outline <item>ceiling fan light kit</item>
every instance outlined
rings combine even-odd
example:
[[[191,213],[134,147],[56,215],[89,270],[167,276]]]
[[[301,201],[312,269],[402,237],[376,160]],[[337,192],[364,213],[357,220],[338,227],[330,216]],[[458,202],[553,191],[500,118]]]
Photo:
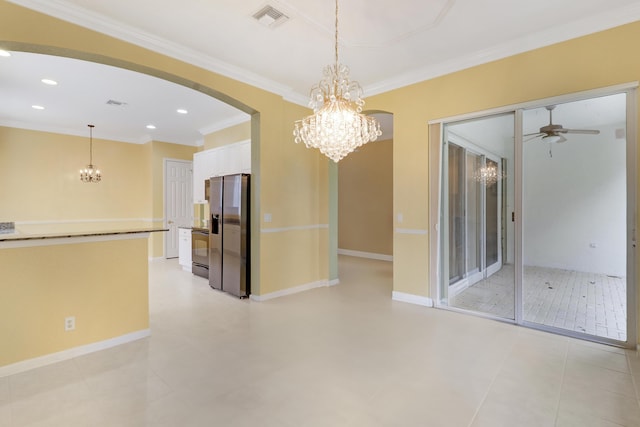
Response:
[[[522,135],[525,137],[532,137],[524,141],[528,141],[540,137],[542,141],[552,144],[557,143],[562,143],[568,140],[564,136],[564,134],[585,134],[596,135],[600,133],[600,130],[582,129],[568,129],[559,124],[553,124],[552,112],[556,108],[556,104],[544,107],[549,111],[549,124],[541,127],[538,132]]]
[[[562,143],[566,141],[566,138],[560,135],[546,135],[541,137],[543,141],[551,144],[556,143]]]

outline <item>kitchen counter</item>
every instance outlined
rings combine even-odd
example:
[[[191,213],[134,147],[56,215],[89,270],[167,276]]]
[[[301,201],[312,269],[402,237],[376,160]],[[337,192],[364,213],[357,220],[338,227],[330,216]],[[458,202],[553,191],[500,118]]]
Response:
[[[58,239],[63,238],[91,237],[104,236],[113,236],[168,231],[168,229],[148,227],[135,228],[96,230],[86,230],[80,231],[76,230],[41,232],[25,232],[19,229],[12,233],[0,234],[0,243],[5,242],[9,242],[33,240]]]
[[[208,232],[208,228],[201,225],[194,225],[192,226],[179,226],[178,228],[188,229],[196,231],[199,231]]]
[[[11,325],[0,329],[0,342],[4,344],[0,356],[0,377],[149,336],[149,297],[148,293],[149,237],[150,233],[167,231],[163,228],[151,227],[146,224],[108,225],[94,223],[84,224],[59,223],[55,224],[20,224],[12,234],[0,234],[0,269],[2,276],[0,283],[0,325]],[[72,319],[73,328],[67,328],[67,319]]]

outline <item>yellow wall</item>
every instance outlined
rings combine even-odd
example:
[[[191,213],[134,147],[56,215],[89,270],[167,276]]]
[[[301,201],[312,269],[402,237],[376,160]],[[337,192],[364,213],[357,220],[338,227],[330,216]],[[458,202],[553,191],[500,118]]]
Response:
[[[215,148],[234,143],[251,139],[251,124],[249,120],[247,122],[236,125],[205,135],[204,140],[204,149],[208,149]]]
[[[0,221],[13,221],[21,223],[38,222],[45,223],[38,227],[34,224],[18,225],[33,231],[47,231],[56,228],[70,227],[72,222],[78,221],[74,228],[82,227],[86,229],[116,228],[142,224],[163,227],[164,207],[163,174],[164,158],[187,160],[192,160],[196,147],[192,147],[155,141],[142,145],[132,144],[94,138],[94,162],[102,172],[103,180],[97,184],[82,183],[79,179],[79,169],[87,164],[89,159],[89,138],[5,127],[0,127],[0,183],[8,183],[0,186]],[[156,233],[149,240],[151,257],[162,257],[164,250],[164,233]]]
[[[394,218],[400,213],[404,214],[403,224],[394,226],[427,231],[429,222],[428,205],[438,200],[428,200],[428,121],[436,119],[554,96],[640,80],[640,58],[630,54],[640,36],[640,23],[634,23],[472,68],[368,98],[366,107],[393,112],[394,118]],[[429,235],[401,235],[395,234],[394,241],[394,258],[401,263],[394,265],[394,290],[424,296],[431,296],[428,280],[429,272],[427,267]],[[545,68],[539,64],[554,64]],[[407,258],[398,259],[403,252]]]
[[[403,224],[394,226],[427,231],[427,235],[394,233],[394,291],[435,298],[429,283],[428,259],[437,255],[429,252],[430,228],[429,205],[437,202],[436,196],[429,200],[429,144],[427,123],[432,120],[550,97],[632,82],[640,81],[640,57],[633,54],[640,36],[640,21],[631,24],[521,54],[378,95],[367,99],[368,108],[394,113],[394,219],[399,212],[404,214]]]
[[[82,183],[79,178],[79,170],[87,165],[89,160],[89,138],[4,127],[0,127],[0,221],[53,221],[142,219],[150,217],[152,195],[150,191],[151,183],[150,163],[144,146],[104,140],[93,137],[93,160],[102,172],[103,180],[96,184]]]
[[[338,163],[338,247],[342,249],[384,255],[393,255],[393,140],[370,142]]]
[[[0,342],[0,367],[21,361],[76,347],[110,339],[149,328],[147,238],[23,248],[0,249],[0,269],[2,276],[0,283]],[[64,331],[64,319],[68,316],[76,316],[76,330]]]
[[[434,297],[429,287],[429,258],[436,255],[429,252],[429,205],[436,200],[429,200],[429,158],[428,121],[434,119],[627,82],[640,80],[640,57],[634,54],[640,35],[640,22],[620,27],[504,59],[367,98],[367,108],[394,113],[393,174],[394,219],[401,212],[404,218],[402,225],[395,223],[395,227],[427,231],[427,234],[394,234],[394,290],[411,294]],[[293,121],[308,114],[308,110],[284,101],[281,97],[165,56],[22,8],[3,1],[0,5],[0,47],[42,50],[42,46],[50,46],[50,52],[61,52],[66,49],[67,54],[145,71],[175,81],[195,82],[248,113],[257,113],[252,124],[252,160],[255,219],[263,229],[327,223],[327,161],[315,152],[293,144],[291,133]],[[258,248],[252,262],[256,294],[265,294],[293,284],[303,284],[313,279],[326,279],[328,260],[326,254],[327,232],[319,227],[314,233],[308,230],[266,233],[255,236]],[[308,266],[307,272],[287,268],[291,254],[303,259]],[[272,212],[273,223],[264,223],[263,215]],[[264,256],[271,256],[270,262],[253,263]],[[306,252],[302,255],[296,251],[298,247]]]
[[[264,222],[264,215],[260,215],[261,228],[266,230],[260,236],[261,242],[261,263],[264,272],[261,280],[270,284],[269,293],[285,289],[328,279],[328,236],[326,227],[328,223],[328,194],[326,184],[328,180],[328,159],[323,156],[319,158],[317,150],[309,150],[302,144],[294,144],[292,140],[292,124],[295,120],[308,114],[307,109],[288,103],[283,110],[280,134],[273,144],[268,146],[262,145],[260,166],[262,170],[261,195],[261,212],[271,214],[272,221],[268,223]],[[267,180],[267,176],[279,185],[264,185]],[[252,174],[255,169],[252,161]]]
[[[252,236],[252,293],[257,295],[266,294],[281,289],[284,282],[300,285],[327,279],[328,260],[326,247],[327,229],[316,226],[326,220],[328,199],[326,188],[328,163],[321,154],[293,144],[292,125],[295,120],[308,114],[308,110],[284,101],[282,97],[163,55],[6,2],[0,2],[0,47],[9,50],[23,50],[62,55],[109,64],[142,72],[200,89],[252,115],[252,209],[254,225]],[[277,239],[262,240],[262,233],[257,232],[258,227],[278,227],[290,229],[301,224],[314,227],[312,233],[305,229],[287,231],[296,235],[295,240],[304,242],[303,247],[313,247],[317,241],[320,247],[305,252],[312,276],[306,271],[292,272],[287,270],[288,261],[285,255],[269,263],[260,262],[260,253],[280,253],[284,255],[295,250],[282,235]],[[263,224],[262,212],[272,212],[273,223]],[[145,187],[150,197],[152,187],[150,183]]]

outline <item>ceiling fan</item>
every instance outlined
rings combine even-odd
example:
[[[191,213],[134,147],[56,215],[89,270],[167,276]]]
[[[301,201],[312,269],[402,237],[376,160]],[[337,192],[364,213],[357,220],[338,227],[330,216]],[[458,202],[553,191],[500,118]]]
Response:
[[[538,133],[525,134],[524,137],[532,137],[525,140],[525,142],[542,136],[541,141],[552,143],[561,143],[567,140],[563,135],[568,133],[579,134],[591,134],[595,135],[600,133],[600,130],[577,129],[567,129],[559,124],[553,124],[552,117],[552,112],[557,105],[552,105],[545,107],[549,112],[549,124],[540,128]]]

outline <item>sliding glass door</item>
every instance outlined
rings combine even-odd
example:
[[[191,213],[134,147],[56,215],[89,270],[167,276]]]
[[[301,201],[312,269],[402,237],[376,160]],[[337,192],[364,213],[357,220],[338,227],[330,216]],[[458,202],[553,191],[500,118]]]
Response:
[[[523,125],[525,133],[532,132],[523,142],[523,312],[525,322],[546,329],[554,329],[623,342],[627,340],[627,265],[626,234],[627,226],[626,93],[618,94],[523,111]],[[555,139],[534,132],[551,122],[551,114],[554,122],[572,130]]]
[[[513,227],[509,226],[504,212],[512,207],[512,192],[507,190],[510,175],[506,167],[513,163],[513,140],[514,114],[509,114],[447,125],[444,129],[443,166],[445,181],[442,197],[441,223],[445,225],[446,233],[441,233],[443,253],[441,268],[447,280],[441,281],[440,304],[508,319],[515,319],[514,303],[515,287],[513,257],[508,255],[513,249]],[[504,262],[505,255],[512,260],[509,265]]]
[[[636,341],[635,244],[636,167],[635,124],[636,95],[634,89],[618,93],[518,110],[510,113],[442,124],[440,195],[438,227],[438,306],[512,321],[518,324],[585,339],[633,347]]]

